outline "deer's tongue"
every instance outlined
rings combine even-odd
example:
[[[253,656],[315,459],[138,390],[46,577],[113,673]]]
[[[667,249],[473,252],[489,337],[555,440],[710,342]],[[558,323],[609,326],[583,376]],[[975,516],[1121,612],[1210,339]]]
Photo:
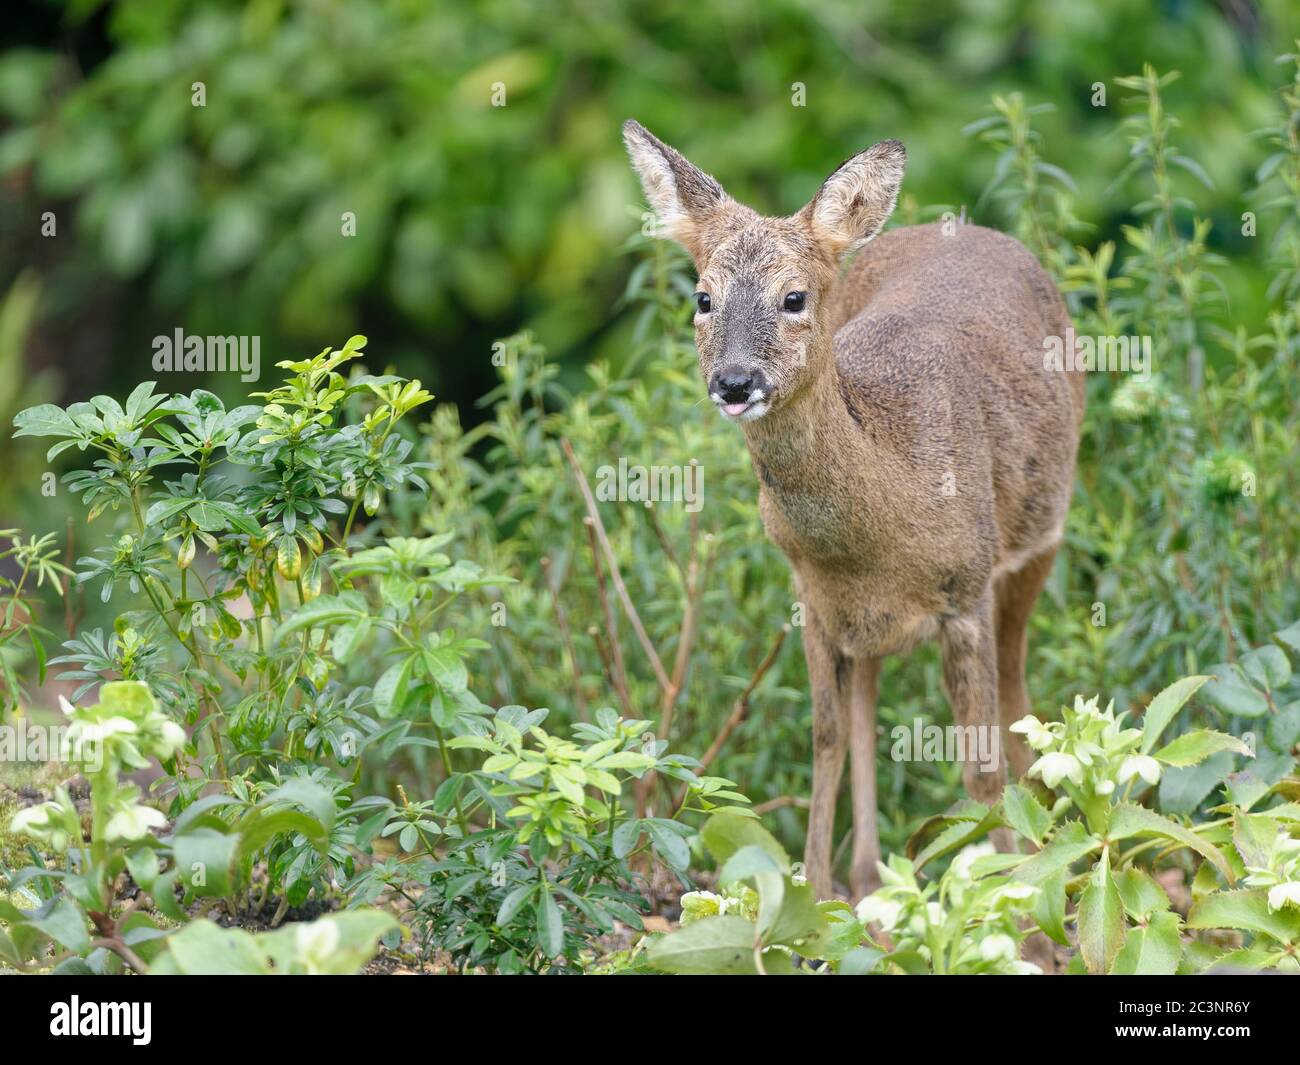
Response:
[[[723,405],[723,409],[726,414],[733,416],[739,415],[745,411],[749,405],[748,401],[740,403],[731,403]]]

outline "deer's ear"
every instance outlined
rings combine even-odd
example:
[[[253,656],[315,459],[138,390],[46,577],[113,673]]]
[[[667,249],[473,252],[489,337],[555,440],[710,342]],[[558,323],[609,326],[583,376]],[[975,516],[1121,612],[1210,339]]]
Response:
[[[848,160],[829,176],[815,197],[801,213],[817,236],[828,244],[836,255],[869,240],[878,233],[894,209],[906,164],[906,149],[898,140],[887,140],[878,143]]]
[[[696,167],[680,153],[657,138],[633,119],[623,125],[624,141],[634,168],[637,172],[649,204],[654,211],[664,234],[679,242],[698,261],[700,257],[700,232],[703,225],[727,200],[723,187],[713,178]]]

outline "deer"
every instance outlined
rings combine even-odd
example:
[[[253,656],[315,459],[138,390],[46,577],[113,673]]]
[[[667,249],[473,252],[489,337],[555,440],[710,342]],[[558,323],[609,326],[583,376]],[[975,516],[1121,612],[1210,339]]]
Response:
[[[945,692],[958,730],[984,729],[999,749],[995,767],[964,760],[963,785],[970,798],[989,805],[1001,798],[1008,766],[1017,779],[1032,765],[1031,750],[1008,727],[1032,712],[1025,676],[1028,620],[1063,541],[1085,401],[1084,372],[1044,357],[1051,338],[1065,338],[1072,321],[1053,280],[1031,252],[1011,236],[961,220],[882,229],[896,206],[907,154],[899,140],[882,140],[839,165],[802,209],[789,217],[766,217],[732,199],[716,180],[632,119],[623,126],[625,146],[656,220],[656,232],[681,244],[696,267],[694,338],[707,395],[724,419],[739,424],[758,481],[759,511],[766,534],[790,563],[802,625],[812,707],[812,782],[804,862],[807,879],[818,898],[831,898],[834,815],[848,755],[853,814],[849,891],[859,898],[879,887],[876,706],[883,659],[938,640]],[[1008,850],[1010,835],[999,829],[995,845]]]

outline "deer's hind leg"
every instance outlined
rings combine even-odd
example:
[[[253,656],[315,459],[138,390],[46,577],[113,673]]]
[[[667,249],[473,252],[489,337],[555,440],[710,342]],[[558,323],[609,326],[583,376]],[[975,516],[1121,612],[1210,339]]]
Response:
[[[1060,544],[1055,544],[1027,562],[1017,571],[1004,574],[997,580],[995,618],[997,652],[998,698],[1003,748],[1007,755],[1013,779],[1021,778],[1033,763],[1033,754],[1022,738],[1009,732],[1010,724],[1032,713],[1025,675],[1028,621],[1036,601],[1049,576]]]
[[[990,584],[970,612],[944,620],[940,630],[944,680],[956,725],[964,734],[966,748],[963,779],[969,797],[991,808],[999,799],[1007,779],[1003,758],[998,703],[998,668],[993,618],[993,591]],[[998,851],[1005,853],[1015,850],[1010,829],[1000,828],[993,831],[990,837]]]

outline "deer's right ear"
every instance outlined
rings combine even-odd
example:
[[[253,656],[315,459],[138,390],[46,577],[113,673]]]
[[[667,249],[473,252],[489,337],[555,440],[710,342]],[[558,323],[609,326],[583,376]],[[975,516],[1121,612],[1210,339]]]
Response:
[[[701,228],[708,218],[722,206],[727,197],[721,185],[713,178],[696,167],[680,153],[657,138],[633,119],[623,125],[624,141],[634,168],[637,172],[648,201],[655,213],[664,234],[679,242],[699,262],[701,249]]]

